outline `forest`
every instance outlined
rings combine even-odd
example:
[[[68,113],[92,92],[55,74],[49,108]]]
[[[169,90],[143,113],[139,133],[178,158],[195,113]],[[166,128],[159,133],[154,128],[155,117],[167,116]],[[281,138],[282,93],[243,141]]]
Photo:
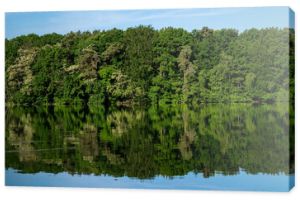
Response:
[[[260,103],[287,102],[294,99],[294,30],[287,28],[275,28],[251,29],[240,32],[234,29],[227,29],[215,30],[205,27],[190,31],[180,28],[167,27],[157,30],[150,26],[141,25],[123,30],[114,28],[110,30],[98,30],[91,32],[71,32],[64,35],[54,33],[42,35],[28,34],[5,40],[5,59],[6,105],[71,105],[78,104],[112,106],[155,105],[175,105],[184,104],[196,106],[202,103],[229,102],[249,102]]]
[[[294,78],[295,62],[294,29],[276,28],[251,29],[240,32],[234,29],[215,30],[205,27],[190,31],[180,28],[169,27],[158,29],[143,25],[126,29],[97,30],[92,32],[71,32],[64,35],[54,33],[42,35],[28,34],[5,40],[5,55],[6,107],[5,141],[6,145],[6,169],[12,168],[24,173],[50,172],[55,173],[110,175],[116,177],[126,176],[142,179],[151,179],[160,175],[164,177],[183,176],[190,172],[208,177],[214,176],[217,172],[226,175],[238,174],[241,169],[251,174],[294,174]]]

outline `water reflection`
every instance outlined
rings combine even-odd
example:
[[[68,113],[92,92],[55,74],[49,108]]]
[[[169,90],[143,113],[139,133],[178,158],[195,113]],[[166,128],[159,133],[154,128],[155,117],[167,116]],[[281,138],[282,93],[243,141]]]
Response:
[[[16,169],[20,173],[31,173],[44,172],[53,173],[66,172],[70,174],[82,174],[109,175],[113,177],[129,177],[141,179],[152,179],[158,176],[170,179],[176,176],[183,176],[191,173],[198,174],[206,178],[213,177],[217,174],[230,175],[238,174],[242,168],[248,174],[267,174],[271,175],[282,174],[288,175],[294,173],[293,145],[293,123],[290,119],[289,110],[287,104],[264,105],[254,106],[250,104],[211,104],[202,106],[194,110],[185,107],[139,108],[129,110],[123,109],[107,111],[103,108],[71,107],[20,107],[6,108],[6,169]]]

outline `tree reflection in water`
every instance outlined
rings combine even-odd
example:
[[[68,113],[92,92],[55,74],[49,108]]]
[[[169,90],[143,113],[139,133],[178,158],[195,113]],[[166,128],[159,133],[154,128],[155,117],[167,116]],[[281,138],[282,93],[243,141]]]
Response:
[[[71,174],[106,174],[117,177],[125,176],[143,179],[151,179],[158,175],[168,178],[180,175],[185,175],[189,172],[202,173],[204,177],[210,177],[218,173],[229,175],[237,174],[242,169],[251,174],[261,173],[274,174],[282,173],[287,174],[294,174],[294,136],[293,131],[294,123],[286,103],[269,105],[233,104],[214,104],[202,105],[195,109],[190,109],[184,106],[174,107],[158,107],[127,109],[107,109],[96,107],[10,107],[6,109],[6,168],[13,168],[22,173],[48,172],[52,173],[67,172]]]

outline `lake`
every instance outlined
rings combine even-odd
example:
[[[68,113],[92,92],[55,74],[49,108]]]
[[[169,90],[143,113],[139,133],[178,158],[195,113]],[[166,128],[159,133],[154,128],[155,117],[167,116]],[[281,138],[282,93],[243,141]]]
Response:
[[[294,122],[290,107],[285,103],[255,105],[251,104],[203,104],[196,109],[192,109],[185,106],[169,106],[126,109],[105,108],[101,107],[74,106],[6,107],[5,148],[6,186],[47,186],[80,187],[121,188],[154,189],[225,190],[276,191],[288,191],[294,184]]]

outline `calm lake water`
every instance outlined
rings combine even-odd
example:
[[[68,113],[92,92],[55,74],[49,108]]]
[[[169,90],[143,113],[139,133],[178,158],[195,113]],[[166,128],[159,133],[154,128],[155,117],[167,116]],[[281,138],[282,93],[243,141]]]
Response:
[[[6,133],[5,137],[6,147],[6,186],[44,186],[126,188],[179,189],[282,191],[288,191],[294,184],[294,139],[293,122],[289,113],[289,107],[286,103],[268,105],[236,104],[214,104],[202,105],[196,109],[190,109],[186,107],[158,107],[127,109],[107,109],[96,107],[7,107],[6,112]]]

